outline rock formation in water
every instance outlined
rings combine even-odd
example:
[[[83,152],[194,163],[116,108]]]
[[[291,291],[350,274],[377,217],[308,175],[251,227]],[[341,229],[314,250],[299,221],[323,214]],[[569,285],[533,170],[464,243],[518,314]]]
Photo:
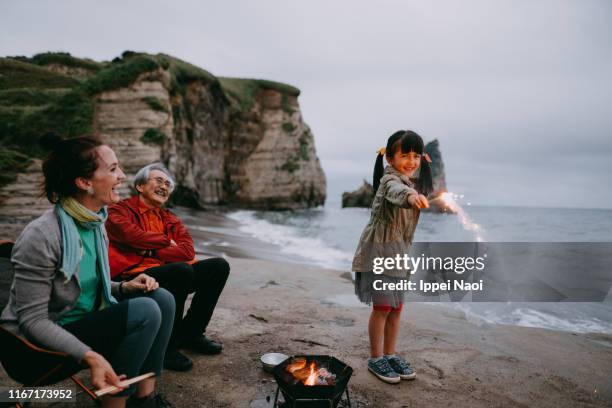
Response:
[[[342,208],[349,207],[370,207],[373,199],[374,194],[373,190],[373,186],[364,179],[362,186],[358,189],[352,192],[344,192],[342,195]]]
[[[444,167],[438,139],[434,140],[426,144],[425,149],[432,161],[433,191],[428,197],[430,200],[441,195],[447,191]],[[364,180],[364,184],[358,189],[352,192],[344,192],[342,195],[342,207],[370,207],[373,199],[374,193],[372,185]],[[430,201],[430,207],[429,211],[440,212],[448,212],[448,207],[438,200]]]
[[[425,152],[430,156],[433,180],[433,191],[430,195],[431,198],[436,197],[443,193],[448,191],[447,189],[444,165],[440,149],[438,140],[435,139],[425,145]]]
[[[178,186],[174,199],[177,203],[203,207],[218,205],[262,209],[297,209],[321,205],[325,202],[326,180],[316,153],[313,134],[303,120],[298,102],[299,90],[289,85],[263,80],[219,78],[198,67],[164,54],[152,55],[127,52],[108,63],[76,58],[64,53],[44,53],[31,58],[17,57],[0,58],[0,191],[0,224],[15,221],[14,214],[20,214],[17,223],[26,222],[49,205],[37,199],[35,187],[28,180],[40,179],[40,158],[44,154],[37,146],[37,138],[49,130],[67,137],[98,132],[115,151],[128,177],[121,195],[129,195],[128,180],[142,165],[162,160],[176,176]],[[33,211],[22,211],[29,206]]]

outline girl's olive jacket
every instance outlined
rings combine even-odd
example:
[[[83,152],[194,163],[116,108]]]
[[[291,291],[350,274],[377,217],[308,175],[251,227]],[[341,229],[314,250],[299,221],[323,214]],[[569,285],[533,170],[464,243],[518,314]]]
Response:
[[[398,255],[402,257],[409,252],[420,213],[419,209],[410,205],[408,199],[410,195],[418,194],[414,183],[406,176],[397,171],[394,167],[387,165],[372,204],[371,216],[361,235],[352,264],[352,270],[356,272],[373,272],[375,258],[394,258]],[[398,268],[394,267],[383,271],[384,275],[394,277],[406,277],[408,269]]]

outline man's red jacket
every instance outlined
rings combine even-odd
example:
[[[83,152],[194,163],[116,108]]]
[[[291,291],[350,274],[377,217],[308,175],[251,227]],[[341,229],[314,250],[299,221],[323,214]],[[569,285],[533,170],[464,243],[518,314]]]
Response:
[[[139,195],[128,198],[108,207],[108,218],[105,224],[110,243],[109,248],[109,260],[112,278],[139,265],[145,258],[144,251],[149,250],[154,250],[155,256],[161,263],[186,262],[193,260],[195,255],[193,240],[190,234],[179,218],[166,209],[161,209],[160,213],[164,226],[164,233],[152,232],[145,231],[143,217],[138,210],[139,202]],[[170,246],[171,240],[175,240],[176,246]]]

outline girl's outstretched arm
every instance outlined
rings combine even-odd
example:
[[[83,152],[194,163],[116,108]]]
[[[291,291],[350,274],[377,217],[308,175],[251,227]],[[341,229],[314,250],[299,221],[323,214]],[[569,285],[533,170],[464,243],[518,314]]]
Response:
[[[418,196],[418,192],[405,184],[397,177],[390,176],[388,177],[383,177],[380,188],[384,189],[384,198],[393,204],[403,208],[409,208],[412,206],[408,200],[409,196],[414,195]]]

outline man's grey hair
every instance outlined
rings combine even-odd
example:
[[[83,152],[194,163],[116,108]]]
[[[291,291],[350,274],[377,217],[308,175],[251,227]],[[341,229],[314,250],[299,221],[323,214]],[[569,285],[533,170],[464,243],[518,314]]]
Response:
[[[134,188],[147,183],[149,179],[151,170],[157,170],[163,172],[168,178],[170,182],[170,190],[173,191],[175,187],[175,182],[173,177],[169,170],[161,163],[157,162],[145,166],[138,171],[134,177],[133,184]]]

